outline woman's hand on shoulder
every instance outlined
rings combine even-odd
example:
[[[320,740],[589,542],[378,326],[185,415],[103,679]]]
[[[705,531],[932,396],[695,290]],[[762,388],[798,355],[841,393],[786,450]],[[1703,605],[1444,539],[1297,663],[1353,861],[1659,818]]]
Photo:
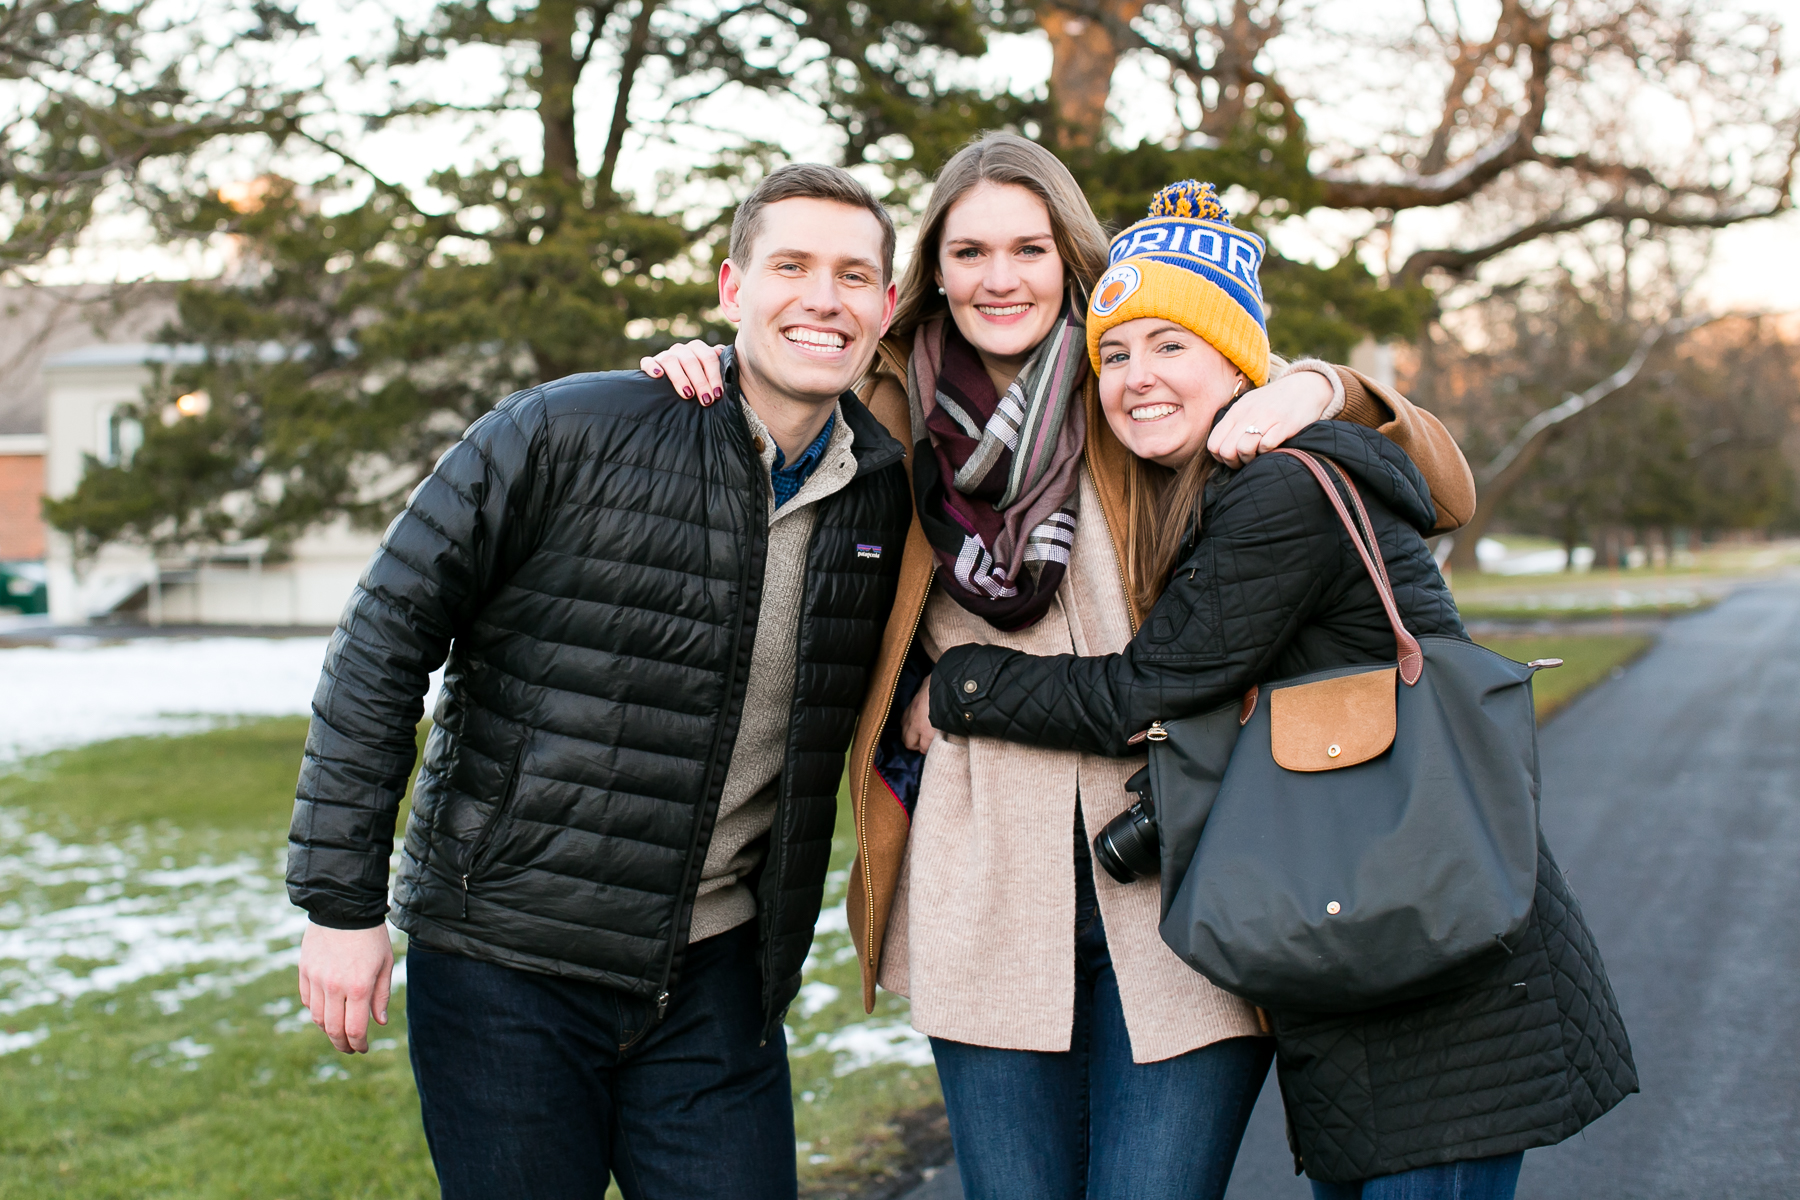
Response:
[[[723,385],[720,358],[722,349],[697,339],[668,348],[655,356],[641,358],[640,370],[654,378],[666,377],[679,394],[707,406],[723,396]]]
[[[1208,450],[1217,460],[1233,468],[1241,468],[1263,452],[1277,448],[1301,430],[1321,419],[1336,396],[1327,378],[1313,370],[1296,370],[1262,387],[1250,391],[1224,412],[1208,439]]]

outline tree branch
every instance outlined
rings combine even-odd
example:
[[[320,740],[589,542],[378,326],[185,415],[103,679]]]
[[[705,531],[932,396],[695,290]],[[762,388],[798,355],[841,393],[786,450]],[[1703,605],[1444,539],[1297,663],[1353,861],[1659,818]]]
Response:
[[[288,130],[295,136],[333,155],[349,166],[367,176],[378,190],[385,192],[399,200],[411,211],[422,217],[431,218],[446,215],[426,212],[417,205],[408,189],[386,179],[372,168],[331,141],[309,133],[296,120],[289,125]]]
[[[1569,394],[1562,402],[1528,420],[1493,459],[1476,473],[1478,496],[1476,510],[1466,525],[1456,532],[1447,566],[1456,571],[1480,571],[1476,547],[1495,515],[1549,443],[1556,429],[1627,387],[1637,377],[1657,345],[1670,336],[1680,336],[1696,328],[1725,318],[1701,314],[1672,320],[1646,330],[1624,365],[1579,394]]]
[[[1559,404],[1538,414],[1526,423],[1490,462],[1476,474],[1478,486],[1485,489],[1495,485],[1517,464],[1521,468],[1530,463],[1525,451],[1553,428],[1581,414],[1608,397],[1622,390],[1636,378],[1656,346],[1665,338],[1682,335],[1704,325],[1727,318],[1696,314],[1666,322],[1646,330],[1632,354],[1621,367],[1580,393],[1571,393]]]
[[[1724,208],[1709,214],[1687,214],[1617,201],[1606,202],[1585,213],[1569,216],[1555,214],[1524,226],[1486,244],[1463,249],[1438,248],[1415,251],[1405,260],[1397,277],[1417,282],[1435,268],[1463,276],[1480,264],[1508,250],[1544,237],[1573,231],[1605,219],[1620,222],[1641,221],[1664,228],[1717,229],[1743,222],[1776,216],[1794,206],[1791,187],[1785,181],[1775,199],[1768,206]]]
[[[1343,168],[1321,172],[1318,178],[1324,186],[1323,205],[1330,208],[1399,209],[1443,206],[1468,198],[1514,166],[1536,158],[1534,147],[1548,108],[1552,47],[1561,40],[1551,33],[1552,9],[1536,15],[1526,10],[1521,0],[1505,0],[1493,38],[1484,49],[1484,54],[1505,44],[1513,48],[1513,61],[1528,53],[1530,66],[1524,81],[1528,104],[1511,129],[1454,166],[1426,173],[1414,173],[1394,181],[1365,181]],[[1446,93],[1446,122],[1452,118],[1455,93]]]
[[[609,131],[597,180],[607,194],[612,194],[615,171],[629,123],[628,106],[636,75],[647,55],[653,16],[657,9],[657,0],[639,0],[639,9],[632,23],[622,62]]]

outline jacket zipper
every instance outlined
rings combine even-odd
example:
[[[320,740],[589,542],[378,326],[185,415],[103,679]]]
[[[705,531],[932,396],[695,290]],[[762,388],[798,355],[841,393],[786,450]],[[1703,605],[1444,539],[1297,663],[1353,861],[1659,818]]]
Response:
[[[732,650],[724,690],[728,703],[735,686],[741,654],[744,623],[744,611],[741,603],[733,635]],[[670,943],[656,998],[656,1022],[660,1023],[665,1016],[670,998],[669,986],[677,948],[673,938]],[[711,796],[718,765],[720,741],[723,735],[723,720],[715,729],[702,797]],[[685,902],[691,879],[696,869],[695,857],[698,843],[700,822],[696,819],[690,838],[682,895]],[[740,576],[740,595],[747,590],[750,556],[745,554],[741,559]],[[752,512],[764,498],[751,488]],[[760,535],[766,553],[766,520]]]
[[[469,880],[481,865],[501,822],[512,804],[517,791],[524,752],[528,737],[515,753],[507,789],[500,803],[482,830],[471,852],[464,871],[460,877],[462,892],[461,919],[468,920]]]
[[[671,995],[669,988],[675,950],[672,943],[656,999],[656,1024],[665,1018]],[[743,629],[742,611],[734,635],[731,672],[728,677],[726,690],[728,694],[734,686]],[[722,727],[716,731],[704,794],[710,794],[713,776],[718,766],[718,741],[722,733]],[[778,836],[772,836],[768,862],[764,870],[780,870],[779,858],[782,842]],[[784,771],[784,778],[772,829],[778,833],[788,797]],[[763,963],[765,1008],[767,1003],[768,981],[772,973],[772,938]],[[696,825],[690,844],[688,855],[691,870],[698,839],[698,826]],[[740,588],[748,587],[748,558],[745,558],[740,576]],[[628,1050],[648,1033],[648,1027],[620,1049]],[[796,658],[795,681],[797,691],[800,664]],[[870,469],[867,464],[861,464],[855,475],[861,475],[864,469]],[[807,557],[810,558],[812,543],[808,542]],[[882,466],[888,465],[885,460],[875,465]],[[766,1038],[760,1041],[758,1045],[766,1045]],[[753,503],[761,497],[753,495]],[[804,597],[805,587],[803,579],[802,592]],[[766,553],[766,525],[764,545]],[[813,533],[816,540],[817,525]]]
[[[908,654],[915,639],[929,598],[929,589],[935,578],[936,562],[934,553],[930,561],[924,595],[915,614],[893,685],[888,691],[883,712],[871,736],[868,762],[862,767],[857,794],[853,799],[856,807],[853,816],[858,838],[858,853],[863,866],[866,924],[864,957],[869,975],[873,978],[879,949],[875,944],[875,899],[866,829],[866,813],[874,756],[891,710]],[[906,372],[902,369],[897,375],[904,390]],[[909,506],[914,504],[910,482],[908,488]],[[909,518],[909,526],[918,519],[915,511]],[[907,453],[903,448],[899,458],[904,462]]]
[[[865,953],[868,969],[872,975],[877,965],[878,948],[875,944],[875,900],[866,829],[866,808],[875,751],[891,711],[901,672],[897,672],[892,686],[888,692],[884,709],[870,742],[869,760],[863,771],[855,815],[860,855],[864,866],[863,875],[866,920]],[[921,601],[906,642],[908,654],[916,638],[929,597],[929,589],[935,578],[936,564],[934,556],[929,570],[925,590],[925,599]],[[905,659],[903,654],[900,669],[904,671]]]
[[[781,836],[782,824],[790,799],[787,774],[784,768],[781,777],[776,809],[773,816],[768,854],[764,872],[774,871],[778,896],[785,841]],[[767,1024],[770,1016],[769,999],[773,993],[773,935],[768,938],[762,958],[764,1014],[764,1029],[759,1038],[759,1047],[767,1045]],[[800,629],[796,626],[795,660],[788,737],[793,734],[793,702],[799,695],[800,672],[803,665],[800,658]],[[806,595],[811,558],[819,533],[819,523],[816,519],[805,550],[802,572],[802,598]],[[804,618],[804,602],[800,614]]]

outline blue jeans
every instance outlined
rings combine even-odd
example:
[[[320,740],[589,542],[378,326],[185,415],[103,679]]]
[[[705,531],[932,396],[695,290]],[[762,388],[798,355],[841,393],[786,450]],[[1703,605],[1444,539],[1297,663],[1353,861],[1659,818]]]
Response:
[[[1463,1161],[1422,1168],[1350,1184],[1334,1184],[1310,1180],[1315,1200],[1512,1200],[1522,1163],[1522,1151],[1508,1155]]]
[[[1244,1131],[1273,1056],[1272,1038],[1234,1038],[1157,1063],[1133,1063],[1119,993],[1094,892],[1091,863],[1084,849],[1077,859],[1077,919],[1075,1013],[1069,1052],[1009,1050],[931,1039],[966,1200],[1209,1200],[1223,1196]]]
[[[602,1200],[613,1175],[627,1200],[687,1200],[702,1196],[731,1200],[794,1200],[796,1185],[793,1114],[785,1042],[781,1035],[760,1046],[762,1019],[755,921],[688,947],[684,970],[663,1022],[654,1022],[654,1003],[597,984],[560,979],[412,946],[407,959],[407,1008],[410,1048],[428,1141],[445,1200]]]

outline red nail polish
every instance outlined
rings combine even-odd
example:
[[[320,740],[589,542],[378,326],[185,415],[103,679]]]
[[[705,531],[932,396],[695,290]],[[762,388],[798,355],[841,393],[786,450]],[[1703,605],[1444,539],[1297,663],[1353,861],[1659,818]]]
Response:
[[[723,388],[715,388],[712,394],[712,399],[715,401],[723,397]]]
[[[685,398],[691,399],[695,399],[695,394],[692,388],[684,387],[682,393]]]

